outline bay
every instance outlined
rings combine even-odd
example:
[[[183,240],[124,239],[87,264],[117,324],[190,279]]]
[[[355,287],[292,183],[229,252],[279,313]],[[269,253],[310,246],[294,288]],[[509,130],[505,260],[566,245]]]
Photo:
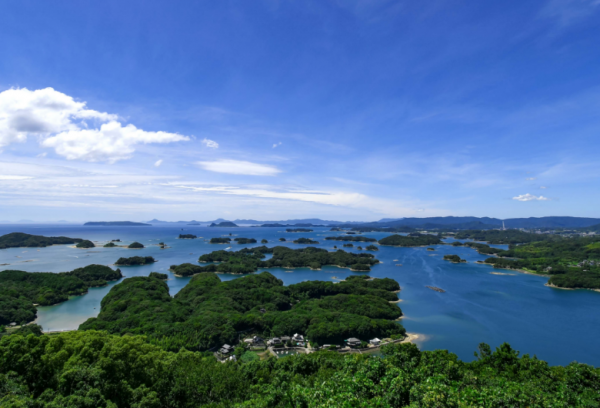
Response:
[[[422,350],[447,349],[466,361],[471,361],[479,343],[485,342],[495,347],[506,341],[523,354],[531,354],[552,364],[564,365],[574,361],[600,366],[600,351],[596,346],[600,333],[600,293],[585,290],[567,291],[543,286],[548,278],[497,269],[474,263],[487,257],[469,248],[437,245],[434,252],[422,248],[401,248],[380,246],[380,251],[374,253],[383,263],[372,268],[371,276],[394,278],[402,287],[399,304],[405,315],[402,322],[409,332],[420,334],[416,342]],[[319,247],[334,251],[334,244],[342,249],[342,242],[324,240],[325,236],[339,235],[339,232],[328,232],[329,228],[316,228],[310,233],[287,233],[284,228],[212,228],[173,224],[148,227],[95,227],[65,224],[55,225],[0,225],[0,235],[12,232],[23,232],[37,235],[79,237],[102,244],[113,239],[121,239],[125,245],[137,240],[145,245],[145,249],[107,248],[77,249],[70,246],[55,246],[44,248],[13,248],[0,250],[0,265],[0,270],[14,269],[32,272],[63,272],[94,263],[112,266],[120,256],[152,256],[159,261],[152,265],[119,268],[126,277],[147,276],[152,270],[169,274],[168,285],[172,296],[186,285],[190,278],[178,278],[168,271],[170,265],[187,262],[196,263],[199,255],[229,246],[209,244],[205,239],[222,236],[255,238],[259,241],[264,238],[269,241],[268,246],[283,245],[295,248],[305,247],[289,242],[299,237],[311,238],[320,242]],[[86,295],[74,297],[59,305],[38,308],[38,323],[46,330],[74,330],[88,318],[98,315],[101,300],[116,282],[112,282],[104,288],[92,288]],[[274,268],[267,270],[288,285],[307,280],[329,280],[343,279],[356,272],[334,267],[326,267],[322,270]],[[444,254],[456,254],[467,260],[467,264],[453,264],[442,260]],[[203,237],[192,240],[176,239],[182,233]],[[367,233],[362,235],[379,239],[390,234],[382,233]],[[447,292],[441,293],[430,290],[426,286],[440,287]],[[235,279],[240,276],[221,274],[221,280]],[[164,242],[171,248],[159,249],[158,242]],[[231,244],[233,251],[245,245]],[[288,242],[278,242],[279,237],[285,237]],[[356,247],[343,249],[359,252]],[[490,272],[505,273],[496,276]]]

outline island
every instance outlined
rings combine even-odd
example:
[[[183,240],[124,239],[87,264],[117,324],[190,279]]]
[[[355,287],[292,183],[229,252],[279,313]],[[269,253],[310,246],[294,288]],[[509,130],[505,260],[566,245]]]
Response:
[[[168,275],[166,274],[161,273],[157,272],[151,272],[149,275],[150,278],[155,278],[161,280],[168,280]]]
[[[229,238],[211,238],[209,243],[212,244],[229,244],[231,241],[231,239]]]
[[[444,255],[443,259],[447,261],[449,261],[453,263],[466,263],[467,261],[461,258],[457,255]]]
[[[336,236],[334,237],[326,237],[325,240],[343,241],[360,242],[377,242],[376,238],[371,238],[363,236]]]
[[[116,247],[117,245],[112,242],[108,242],[110,243],[105,243],[107,244],[103,245],[103,247],[108,248]]]
[[[134,242],[129,245],[128,244],[128,248],[133,249],[140,249],[144,248],[144,245],[138,242]]]
[[[435,248],[431,247],[429,247],[425,250],[430,251],[435,251]]]
[[[250,244],[257,243],[257,240],[253,238],[236,238],[233,240],[239,244]]]
[[[82,225],[89,226],[120,226],[124,227],[137,226],[152,226],[152,224],[138,222],[124,221],[113,221],[109,222],[87,222]]]
[[[380,262],[371,254],[365,253],[355,254],[340,250],[333,252],[314,247],[295,249],[279,246],[271,248],[262,245],[261,247],[247,248],[236,251],[217,250],[200,256],[198,262],[210,265],[200,266],[187,263],[180,265],[172,265],[169,269],[178,276],[189,276],[203,272],[215,272],[222,273],[243,274],[255,272],[260,268],[270,268],[274,267],[287,268],[296,268],[307,267],[317,271],[323,266],[334,266],[359,271],[369,271],[370,267]],[[272,254],[271,258],[265,261],[266,254]]]
[[[92,242],[88,240],[84,240],[78,243],[77,242],[76,248],[81,248],[85,249],[90,248],[94,248],[95,246],[96,245]]]
[[[143,256],[136,256],[132,257],[126,258],[123,257],[119,258],[115,264],[118,265],[127,266],[131,266],[144,265],[156,262],[156,260],[151,256],[141,257]]]
[[[353,247],[355,246],[351,243],[347,243],[343,244],[343,247]]]
[[[319,243],[320,242],[307,238],[299,238],[295,240],[294,239],[293,243],[298,244],[303,244],[318,245]]]
[[[376,337],[405,336],[405,329],[395,320],[402,316],[402,310],[395,304],[389,303],[398,299],[396,292],[401,288],[396,281],[388,278],[370,280],[357,275],[335,284],[331,282],[310,281],[284,286],[282,281],[267,272],[222,282],[215,273],[201,273],[194,276],[185,287],[171,298],[168,286],[161,280],[149,277],[131,277],[113,287],[103,300],[99,315],[84,322],[78,330],[99,330],[117,334],[144,334],[164,345],[166,349],[176,351],[182,348],[190,350],[207,350],[225,343],[234,344],[238,341],[238,331],[253,329],[258,335],[282,336],[300,333],[309,338],[312,346],[317,347],[324,344],[344,344],[345,339],[355,336],[367,340]]]
[[[408,247],[427,246],[439,244],[442,242],[439,237],[431,235],[425,234],[420,234],[417,236],[406,236],[395,234],[378,241],[380,245],[393,246]]]
[[[373,245],[368,245],[365,249],[368,251],[379,251],[379,248],[377,246]]]
[[[57,304],[68,300],[69,296],[84,295],[90,287],[104,286],[110,281],[121,279],[123,275],[119,269],[114,270],[106,266],[93,264],[82,268],[78,268],[70,272],[55,273],[39,272],[27,272],[16,270],[0,271],[0,325],[6,325],[12,323],[25,324],[34,320],[37,313],[37,306],[48,306]]]
[[[234,227],[239,227],[235,223],[227,221],[223,221],[223,222],[216,223],[212,223],[208,226],[211,227],[229,227],[227,228]]]
[[[279,238],[279,241],[282,242],[286,242],[286,238]]]
[[[313,232],[313,230],[312,229],[302,228],[288,228],[287,230],[286,228],[286,232],[291,233],[306,233]]]
[[[266,239],[262,239],[261,242],[261,244],[267,244],[268,242],[268,240]]]
[[[178,238],[179,239],[196,239],[197,237],[196,235],[190,234],[180,234]]]
[[[77,244],[84,240],[80,238],[56,237],[49,237],[34,235],[19,232],[15,232],[0,236],[0,249],[23,247],[45,247],[53,245],[58,245]]]

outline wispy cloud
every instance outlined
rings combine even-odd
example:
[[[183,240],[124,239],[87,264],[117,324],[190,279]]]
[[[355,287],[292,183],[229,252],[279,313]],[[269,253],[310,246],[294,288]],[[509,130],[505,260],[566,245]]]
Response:
[[[154,164],[155,167],[160,167],[163,162],[163,161],[164,160],[161,159],[157,160]]]
[[[222,173],[242,175],[265,176],[275,176],[282,171],[273,166],[245,161],[224,159],[211,161],[199,161],[195,163],[204,170],[213,172]]]
[[[549,0],[541,12],[542,17],[557,19],[559,26],[564,27],[568,26],[582,19],[592,15],[600,10],[600,0]]]
[[[278,142],[278,143],[273,144],[272,148],[273,146],[273,148],[277,148],[277,147],[282,145],[282,142]]]
[[[522,201],[520,202],[535,201],[549,201],[549,198],[542,196],[536,196],[528,193],[526,194],[521,195],[514,197],[513,196],[513,200]]]
[[[216,142],[212,140],[205,138],[202,141],[202,142],[205,146],[210,148],[217,149],[219,146],[220,145]]]

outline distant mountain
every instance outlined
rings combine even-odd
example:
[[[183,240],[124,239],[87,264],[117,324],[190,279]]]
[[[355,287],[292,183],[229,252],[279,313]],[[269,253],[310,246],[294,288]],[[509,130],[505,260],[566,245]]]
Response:
[[[224,222],[214,223],[210,224],[210,227],[239,227],[235,223],[227,221],[222,221]]]
[[[83,224],[86,226],[151,226],[151,224],[137,222],[125,221],[114,221],[110,222],[87,222]]]

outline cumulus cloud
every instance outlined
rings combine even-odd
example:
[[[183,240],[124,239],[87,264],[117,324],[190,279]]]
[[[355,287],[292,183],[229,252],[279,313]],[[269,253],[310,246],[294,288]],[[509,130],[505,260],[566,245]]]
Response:
[[[56,153],[70,160],[82,160],[94,162],[99,161],[107,161],[112,163],[119,160],[130,158],[137,144],[160,143],[166,143],[190,140],[188,137],[173,133],[163,132],[150,132],[139,129],[132,125],[123,126],[115,120],[101,125],[100,129],[81,129],[62,132],[43,141],[41,146],[54,148]]]
[[[158,160],[154,163],[155,168],[156,167],[160,167],[163,161],[162,159]]]
[[[206,147],[213,148],[215,149],[219,147],[219,144],[216,142],[212,140],[205,138],[202,141],[202,142]]]
[[[137,144],[156,143],[167,143],[190,140],[188,137],[173,133],[163,132],[148,132],[131,125],[123,126],[118,120],[118,115],[88,109],[85,102],[77,102],[70,96],[50,88],[31,91],[25,88],[7,90],[0,93],[0,148],[15,142],[24,142],[28,136],[40,136],[42,146],[53,148],[56,153],[71,160],[102,161],[113,162],[131,157]]]
[[[273,166],[245,161],[221,159],[223,160],[207,161],[200,161],[195,163],[205,170],[213,172],[244,175],[267,176],[275,176],[282,171]]]
[[[513,196],[513,200],[522,201],[522,202],[531,201],[549,201],[549,198],[542,196],[536,196],[528,193],[526,194],[521,195],[514,197]]]

